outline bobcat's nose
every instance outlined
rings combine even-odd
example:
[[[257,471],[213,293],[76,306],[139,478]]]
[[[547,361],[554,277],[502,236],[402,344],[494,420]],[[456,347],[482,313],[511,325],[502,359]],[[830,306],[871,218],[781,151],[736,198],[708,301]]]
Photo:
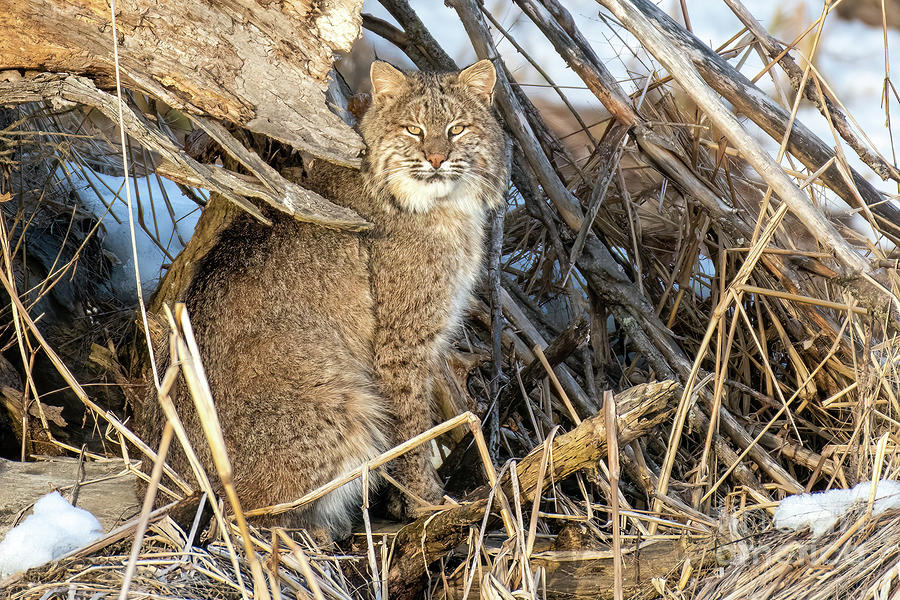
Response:
[[[431,164],[435,169],[439,168],[443,162],[447,160],[447,155],[440,153],[431,153],[426,155],[426,158]]]

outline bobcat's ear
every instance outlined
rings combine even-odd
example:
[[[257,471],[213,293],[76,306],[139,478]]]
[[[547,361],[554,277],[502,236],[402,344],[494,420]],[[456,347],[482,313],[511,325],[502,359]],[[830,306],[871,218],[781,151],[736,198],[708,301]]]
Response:
[[[382,61],[374,61],[370,68],[370,74],[373,99],[377,101],[383,98],[401,93],[407,87],[407,81],[406,77],[402,72],[386,62]]]
[[[489,104],[492,98],[492,93],[497,79],[495,67],[490,60],[485,59],[477,62],[460,72],[459,77],[459,82],[468,87],[471,92]]]

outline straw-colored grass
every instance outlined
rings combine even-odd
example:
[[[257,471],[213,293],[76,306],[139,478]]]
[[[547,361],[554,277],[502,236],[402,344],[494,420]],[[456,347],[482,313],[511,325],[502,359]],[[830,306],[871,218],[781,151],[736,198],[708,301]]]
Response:
[[[784,495],[840,487],[871,479],[897,479],[900,472],[900,345],[897,341],[898,300],[896,201],[853,177],[844,152],[857,151],[868,168],[899,181],[885,149],[867,147],[864,133],[844,129],[852,120],[814,66],[829,6],[789,45],[804,48],[808,59],[787,56],[751,22],[716,52],[734,60],[755,50],[753,31],[768,65],[747,79],[772,78],[786,119],[768,133],[780,147],[774,158],[761,153],[759,141],[741,135],[720,94],[751,120],[760,115],[687,72],[692,49],[667,36],[649,10],[614,0],[602,0],[620,22],[603,17],[597,26],[608,36],[636,35],[648,50],[632,62],[649,66],[656,53],[667,74],[647,69],[626,89],[591,59],[590,45],[554,0],[515,0],[516,7],[545,34],[598,99],[596,107],[564,106],[574,115],[548,125],[522,92],[529,89],[503,73],[496,92],[500,111],[515,138],[513,179],[500,255],[502,287],[479,294],[500,301],[502,321],[486,302],[478,302],[437,386],[440,425],[377,457],[364,467],[281,506],[241,508],[214,403],[185,308],[176,306],[162,316],[173,365],[159,376],[158,398],[168,423],[161,448],[149,448],[128,429],[127,412],[100,402],[43,331],[36,301],[53,283],[85,266],[75,251],[49,269],[43,282],[24,282],[20,271],[28,256],[27,227],[37,227],[48,206],[65,207],[72,169],[121,169],[113,125],[80,112],[22,106],[0,136],[15,153],[1,153],[0,194],[11,194],[0,207],[1,285],[10,297],[6,343],[26,376],[19,394],[36,408],[22,417],[35,440],[22,440],[22,455],[38,447],[116,456],[149,484],[142,513],[87,550],[7,581],[3,594],[13,598],[345,598],[430,597],[441,598],[660,597],[664,598],[895,598],[900,587],[897,513],[850,513],[836,530],[815,541],[805,532],[776,532],[769,517]],[[451,498],[402,530],[377,520],[377,491],[368,487],[369,473],[417,445],[432,444],[443,463]],[[255,519],[300,507],[358,477],[366,491],[358,533],[340,546],[320,547],[305,533],[255,527]],[[638,384],[668,379],[679,393],[664,424],[630,428],[620,420],[618,430],[601,424]],[[449,68],[452,62],[400,0],[385,0],[404,29],[367,17],[366,27],[402,47],[421,68]],[[45,386],[28,368],[38,355],[52,365],[97,432],[50,430]],[[184,379],[201,415],[217,472],[205,473],[166,394],[178,377]],[[474,1],[451,0],[479,55],[493,56],[502,34],[514,42],[515,29],[487,32],[505,22]],[[197,524],[198,545],[157,504],[191,498],[196,490],[210,498],[213,518]],[[826,111],[834,139],[823,140],[827,156],[810,165],[813,143],[795,121],[798,108],[812,97]],[[141,359],[129,366],[122,326],[90,340],[111,347],[105,369],[130,394]],[[873,240],[827,218],[819,208],[825,198],[854,206],[876,232]],[[295,156],[268,140],[247,161],[270,156],[280,172],[298,168]],[[160,461],[172,443],[185,448],[193,473],[175,473]],[[591,448],[591,460],[563,470],[572,438]],[[141,150],[133,166],[138,173],[154,173],[153,155]],[[130,467],[133,457],[154,465],[150,475]],[[155,234],[160,224],[141,218],[135,226]],[[547,85],[566,96],[546,72]],[[98,233],[94,224],[79,247]]]

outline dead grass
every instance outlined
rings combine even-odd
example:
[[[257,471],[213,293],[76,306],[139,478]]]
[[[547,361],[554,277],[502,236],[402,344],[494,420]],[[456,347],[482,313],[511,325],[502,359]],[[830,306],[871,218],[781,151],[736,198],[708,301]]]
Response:
[[[853,485],[873,478],[896,479],[900,470],[900,391],[896,247],[900,228],[873,205],[857,208],[877,234],[873,240],[837,221],[835,232],[865,260],[867,269],[853,275],[743,160],[747,147],[734,147],[670,78],[649,73],[637,80],[629,100],[630,136],[606,116],[580,139],[590,145],[583,159],[520,97],[530,130],[513,130],[519,150],[530,144],[550,161],[544,172],[518,151],[500,256],[502,322],[480,301],[438,387],[443,425],[388,452],[366,467],[284,506],[241,510],[213,403],[183,307],[167,315],[174,366],[160,376],[160,400],[171,425],[160,449],[149,448],[131,433],[123,419],[84,388],[40,329],[33,290],[44,290],[76,267],[97,280],[104,276],[70,253],[38,284],[24,285],[16,266],[26,259],[21,223],[37,223],[37,205],[68,211],[69,169],[119,170],[118,146],[106,122],[86,131],[90,113],[58,114],[30,105],[0,135],[4,145],[2,189],[27,211],[3,204],[3,267],[0,280],[9,295],[7,349],[16,348],[22,365],[39,355],[51,363],[101,432],[90,451],[154,461],[175,441],[193,456],[166,390],[183,374],[201,413],[218,472],[205,474],[194,456],[194,473],[176,474],[160,464],[151,477],[150,493],[173,499],[222,490],[204,546],[188,547],[190,536],[164,511],[153,512],[150,500],[134,520],[90,549],[4,582],[4,594],[15,599],[130,597],[174,598],[387,598],[398,532],[372,519],[368,485],[361,530],[345,548],[322,548],[302,533],[253,528],[253,517],[289,510],[381,465],[417,444],[436,438],[450,478],[466,483],[450,493],[460,501],[428,509],[436,518],[466,504],[465,492],[486,483],[489,507],[477,521],[460,527],[463,537],[423,571],[423,588],[434,598],[655,597],[704,600],[714,598],[893,598],[899,588],[896,514],[848,516],[837,530],[820,539],[772,530],[770,513],[785,494]],[[608,443],[614,452],[565,480],[553,480],[553,439],[602,410],[604,393],[669,378],[683,386],[674,420],[627,444]],[[784,171],[812,207],[868,193],[852,184],[842,152],[811,168],[782,145]],[[19,395],[32,437],[65,451],[79,451],[64,435],[51,433],[36,382],[29,370]],[[578,32],[545,1],[538,26],[578,48]],[[538,493],[526,500],[514,461],[534,450],[539,455]],[[791,120],[802,100],[773,63],[750,78],[772,77]],[[491,328],[501,331],[502,379],[493,383]],[[752,50],[750,38],[740,33],[718,51],[729,58]],[[821,19],[793,41],[814,56]],[[598,65],[578,72],[596,88],[607,84]],[[154,173],[153,156],[138,148],[137,173]],[[801,74],[823,95],[818,73],[800,62]],[[116,357],[126,363],[123,338],[107,335]],[[137,223],[153,236],[164,214]],[[624,35],[622,26],[604,18],[607,36]],[[453,2],[461,16],[477,19],[462,1]],[[437,47],[412,59],[442,56]],[[399,23],[414,32],[414,14]],[[554,189],[574,192],[571,199],[556,197]],[[392,30],[381,23],[378,33],[391,39]],[[591,115],[575,114],[582,128]]]

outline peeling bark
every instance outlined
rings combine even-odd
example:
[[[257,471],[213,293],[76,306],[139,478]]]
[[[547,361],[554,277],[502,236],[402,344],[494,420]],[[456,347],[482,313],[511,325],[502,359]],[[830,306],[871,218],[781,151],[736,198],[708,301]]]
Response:
[[[339,164],[354,166],[364,145],[357,135],[326,107],[325,94],[334,51],[347,51],[360,32],[362,0],[289,0],[277,3],[236,0],[224,2],[185,0],[124,0],[117,3],[119,62],[124,85],[151,94],[177,109],[233,122]],[[0,68],[63,72],[91,76],[103,87],[115,79],[110,6],[106,0],[0,0]]]

